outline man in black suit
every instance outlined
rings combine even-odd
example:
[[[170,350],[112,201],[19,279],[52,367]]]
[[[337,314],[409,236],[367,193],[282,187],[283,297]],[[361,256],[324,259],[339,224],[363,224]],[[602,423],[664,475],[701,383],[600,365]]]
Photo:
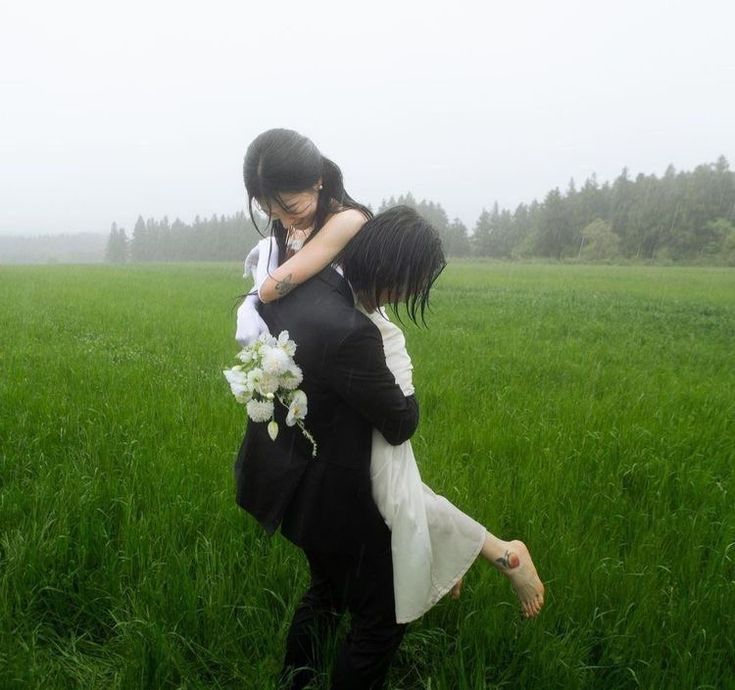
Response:
[[[312,447],[298,428],[285,426],[282,406],[275,407],[280,430],[275,442],[268,436],[265,424],[250,422],[235,464],[238,504],[254,516],[270,534],[280,526],[283,535],[306,552],[312,583],[297,607],[288,636],[282,680],[290,688],[304,688],[313,678],[320,664],[320,646],[346,610],[351,614],[351,629],[340,650],[332,673],[332,690],[383,688],[390,663],[402,639],[406,627],[395,622],[390,532],[372,499],[370,475],[371,435],[375,427],[395,446],[411,438],[418,424],[418,406],[414,396],[404,396],[385,362],[381,336],[376,326],[354,307],[357,300],[370,311],[386,303],[403,304],[414,322],[427,305],[430,287],[446,264],[437,232],[410,208],[396,207],[368,221],[338,259],[345,277],[330,266],[288,295],[261,308],[261,315],[273,335],[286,329],[298,347],[294,358],[305,376],[301,387],[309,399],[305,425],[316,441],[319,453],[312,458]]]

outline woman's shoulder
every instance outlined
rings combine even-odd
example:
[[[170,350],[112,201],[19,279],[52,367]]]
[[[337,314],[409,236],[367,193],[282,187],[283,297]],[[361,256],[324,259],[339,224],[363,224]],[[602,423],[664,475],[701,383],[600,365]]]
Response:
[[[342,226],[347,229],[352,228],[357,232],[367,220],[367,216],[360,210],[355,208],[335,205],[325,219],[325,224],[328,223]]]
[[[312,237],[309,237],[309,241],[318,234],[322,238],[319,244],[331,261],[360,230],[368,218],[362,212],[354,208],[336,210],[326,217],[318,233],[312,233]]]

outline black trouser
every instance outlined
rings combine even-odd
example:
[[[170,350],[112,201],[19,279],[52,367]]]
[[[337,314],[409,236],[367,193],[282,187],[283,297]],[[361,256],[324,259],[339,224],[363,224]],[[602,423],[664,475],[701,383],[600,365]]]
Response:
[[[396,624],[393,585],[392,554],[389,545],[387,550],[374,554],[359,553],[354,555],[330,554],[306,550],[311,572],[311,584],[297,608],[288,634],[282,679],[290,690],[303,689],[314,677],[321,664],[322,647],[335,630],[343,613],[347,610],[351,616],[351,629],[339,650],[332,674],[331,690],[376,690],[383,688],[390,663],[402,640],[407,625]]]

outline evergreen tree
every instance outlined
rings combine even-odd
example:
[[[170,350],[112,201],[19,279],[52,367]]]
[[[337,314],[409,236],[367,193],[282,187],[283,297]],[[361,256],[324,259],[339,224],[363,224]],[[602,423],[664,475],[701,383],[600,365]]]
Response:
[[[447,256],[452,257],[468,257],[471,253],[471,246],[467,228],[459,218],[455,218],[448,226],[444,246]]]
[[[113,221],[111,228],[106,247],[105,256],[106,261],[112,263],[126,263],[128,256],[128,243],[125,231],[123,228],[118,229],[117,224]]]
[[[118,231],[116,222],[113,222],[111,226],[110,234],[109,234],[105,252],[105,261],[112,263],[115,263],[117,259],[118,237]]]
[[[133,230],[130,246],[130,257],[131,261],[138,262],[145,259],[146,247],[147,243],[146,226],[145,222],[142,216],[139,215]]]
[[[562,197],[557,187],[548,193],[544,201],[541,217],[542,224],[537,238],[536,247],[537,254],[541,256],[560,259],[568,245],[569,226],[568,219],[565,213]]]
[[[491,236],[493,231],[492,218],[491,214],[485,209],[483,209],[476,223],[471,240],[473,253],[476,256],[490,256],[491,244]],[[497,210],[497,204],[495,204],[494,210]]]

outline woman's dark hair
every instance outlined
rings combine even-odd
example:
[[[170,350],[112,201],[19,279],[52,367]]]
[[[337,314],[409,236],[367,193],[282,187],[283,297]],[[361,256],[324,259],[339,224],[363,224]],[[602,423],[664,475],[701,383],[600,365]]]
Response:
[[[243,171],[250,217],[256,228],[260,232],[253,213],[253,203],[255,199],[269,207],[264,210],[270,212],[271,204],[276,203],[287,212],[291,211],[280,194],[284,192],[302,192],[315,185],[321,177],[323,187],[319,194],[314,228],[307,241],[314,237],[323,226],[328,215],[340,208],[353,208],[359,210],[368,218],[374,216],[370,210],[350,197],[344,189],[342,173],[337,165],[322,155],[312,141],[295,131],[277,128],[268,130],[257,136],[248,147],[244,161]],[[277,240],[281,261],[285,258],[286,230],[279,220],[271,220],[271,229]]]
[[[376,308],[383,301],[390,303],[397,314],[400,303],[404,303],[409,317],[416,324],[418,314],[425,325],[424,314],[429,301],[430,288],[447,264],[438,232],[413,209],[406,206],[396,206],[368,220],[341,253],[338,260],[355,293],[366,302],[365,307]]]

